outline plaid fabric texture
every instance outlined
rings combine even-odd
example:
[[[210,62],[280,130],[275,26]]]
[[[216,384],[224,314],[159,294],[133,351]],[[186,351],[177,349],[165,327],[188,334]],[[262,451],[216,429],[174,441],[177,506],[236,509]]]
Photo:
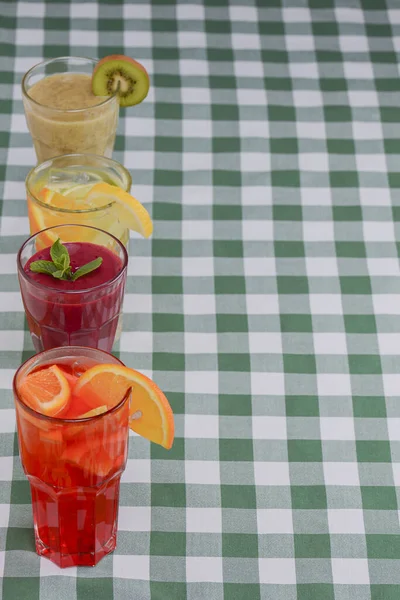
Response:
[[[229,0],[59,2],[0,1],[0,365],[0,565],[2,600],[113,600],[398,600],[400,596],[400,84],[398,54],[400,47],[400,5],[398,0]],[[176,416],[176,442],[170,453],[133,436],[121,491],[118,549],[94,568],[60,570],[34,553],[30,497],[18,456],[11,384],[13,372],[32,351],[16,279],[15,254],[29,232],[23,181],[35,158],[23,114],[19,83],[25,70],[44,58],[65,55],[99,56],[123,52],[144,62],[153,83],[147,100],[137,107],[122,111],[114,156],[132,170],[134,194],[147,205],[155,221],[153,240],[132,239],[123,332],[118,351],[123,362],[152,376],[168,394]]]

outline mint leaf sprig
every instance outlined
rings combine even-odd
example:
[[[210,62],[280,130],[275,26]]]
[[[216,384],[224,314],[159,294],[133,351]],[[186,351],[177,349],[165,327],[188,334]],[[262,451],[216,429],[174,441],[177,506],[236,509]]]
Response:
[[[70,258],[68,250],[58,238],[51,247],[50,251],[51,261],[43,260],[34,261],[30,265],[30,269],[32,272],[50,275],[57,279],[64,280],[75,281],[79,278],[95,270],[104,262],[101,256],[80,267],[73,273],[70,264]]]

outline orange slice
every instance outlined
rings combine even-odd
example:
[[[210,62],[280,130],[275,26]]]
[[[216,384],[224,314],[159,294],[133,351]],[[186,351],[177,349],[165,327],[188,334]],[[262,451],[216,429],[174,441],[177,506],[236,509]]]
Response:
[[[172,446],[174,435],[174,423],[173,412],[167,399],[163,393],[153,381],[137,371],[123,366],[112,364],[100,364],[87,370],[78,380],[73,390],[74,395],[84,398],[85,404],[95,407],[105,405],[109,408],[116,405],[124,396],[130,387],[132,391],[130,405],[130,413],[131,417],[129,425],[131,429],[140,435],[168,449]]]
[[[92,409],[85,413],[78,416],[77,418],[80,419],[93,417],[101,414],[107,411],[108,407],[105,405]]]
[[[66,378],[62,372],[55,364],[51,366],[28,374],[21,384],[18,390],[23,401],[32,409],[42,414],[49,416],[55,416],[62,412],[68,405],[71,395],[70,387]]]

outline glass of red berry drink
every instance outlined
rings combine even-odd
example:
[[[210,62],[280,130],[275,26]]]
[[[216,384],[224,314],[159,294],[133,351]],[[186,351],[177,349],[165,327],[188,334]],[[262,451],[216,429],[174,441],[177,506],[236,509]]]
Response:
[[[33,235],[22,245],[17,258],[18,274],[21,292],[27,320],[34,346],[37,352],[62,346],[76,345],[93,347],[109,352],[112,348],[121,311],[126,281],[128,257],[125,247],[116,237],[102,230],[82,225],[59,225],[41,231]]]

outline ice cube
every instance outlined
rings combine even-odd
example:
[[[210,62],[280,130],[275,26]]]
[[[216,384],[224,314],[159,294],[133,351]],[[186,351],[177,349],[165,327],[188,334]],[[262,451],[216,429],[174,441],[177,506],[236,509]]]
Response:
[[[84,172],[80,167],[80,171],[71,169],[67,170],[59,169],[50,169],[49,174],[48,181],[49,187],[53,188],[54,186],[67,188],[73,185],[80,185],[89,183],[91,179],[89,174],[85,170]]]

